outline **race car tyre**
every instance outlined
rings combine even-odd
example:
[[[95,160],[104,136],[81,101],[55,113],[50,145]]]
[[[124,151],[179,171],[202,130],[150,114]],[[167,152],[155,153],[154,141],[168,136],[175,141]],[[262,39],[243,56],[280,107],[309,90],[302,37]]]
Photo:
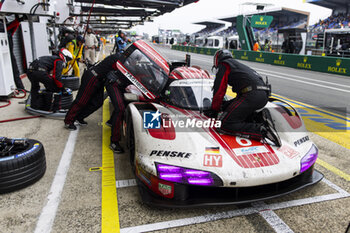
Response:
[[[132,119],[128,117],[129,113],[128,115],[129,112],[127,112],[127,142],[127,146],[129,150],[130,163],[134,171],[135,167],[135,139],[133,127]]]
[[[80,85],[80,78],[75,76],[71,77],[72,76],[63,76],[62,79],[63,86],[66,88],[70,88],[73,91],[75,91],[79,89]]]
[[[45,173],[46,169],[46,165],[45,152],[42,144],[38,141],[29,139],[24,149],[18,150],[14,149],[9,152],[5,154],[0,151],[0,193],[5,193],[14,191],[28,186],[34,183],[40,179]]]

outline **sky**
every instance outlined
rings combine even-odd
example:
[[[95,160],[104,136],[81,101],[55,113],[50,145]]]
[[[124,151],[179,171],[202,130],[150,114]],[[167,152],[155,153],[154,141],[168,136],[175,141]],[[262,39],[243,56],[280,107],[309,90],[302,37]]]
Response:
[[[205,26],[196,25],[192,23],[212,19],[216,19],[241,13],[254,11],[256,7],[243,5],[241,4],[248,2],[271,4],[274,6],[267,6],[270,7],[276,7],[281,6],[310,12],[310,25],[321,19],[327,18],[331,14],[331,10],[308,3],[303,3],[303,0],[199,0],[199,2],[188,5],[175,10],[171,13],[167,13],[161,16],[154,18],[154,22],[145,22],[145,24],[137,26],[131,29],[138,32],[138,34],[147,33],[151,36],[158,34],[158,28],[163,29],[178,29],[185,33],[193,33],[202,29]]]

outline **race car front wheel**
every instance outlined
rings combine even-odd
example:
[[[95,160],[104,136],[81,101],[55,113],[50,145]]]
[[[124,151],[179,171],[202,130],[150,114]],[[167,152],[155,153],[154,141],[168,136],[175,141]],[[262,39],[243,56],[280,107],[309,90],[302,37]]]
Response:
[[[45,152],[43,146],[39,141],[28,139],[15,139],[1,138],[0,136],[0,193],[5,193],[17,190],[23,188],[32,184],[39,180],[45,173],[46,169],[46,165]]]
[[[127,136],[128,142],[127,142],[129,150],[130,162],[131,165],[134,171],[135,168],[135,139],[133,126],[132,119],[128,119],[127,128]]]

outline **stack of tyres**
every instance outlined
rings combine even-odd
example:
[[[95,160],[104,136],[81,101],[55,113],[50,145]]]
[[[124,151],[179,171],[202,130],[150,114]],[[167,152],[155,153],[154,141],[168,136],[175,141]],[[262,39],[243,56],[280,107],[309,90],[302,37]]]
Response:
[[[73,101],[73,95],[71,90],[67,88],[66,87],[67,94],[49,92],[44,89],[40,90],[38,102],[39,102],[39,108],[35,109],[31,107],[31,94],[26,101],[26,105],[25,110],[29,113],[34,115],[38,115],[50,117],[55,118],[64,118],[70,107]]]
[[[68,93],[67,95],[62,95],[62,93],[54,93],[53,100],[52,108],[51,111],[65,110],[70,108],[71,105],[73,101],[73,96],[71,90],[66,88],[66,89]]]
[[[75,91],[79,89],[80,85],[80,81],[79,77],[73,76],[62,76],[62,82],[64,87],[67,88],[72,89],[70,90]]]

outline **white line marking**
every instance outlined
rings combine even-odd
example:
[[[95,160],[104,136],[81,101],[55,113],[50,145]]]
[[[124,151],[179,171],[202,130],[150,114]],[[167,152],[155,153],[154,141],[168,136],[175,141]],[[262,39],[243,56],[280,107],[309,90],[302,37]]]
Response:
[[[244,216],[256,213],[260,213],[263,209],[255,203],[256,206],[225,212],[194,217],[161,222],[125,228],[121,229],[120,233],[135,232],[144,232],[153,231],[171,228],[191,225],[201,223],[213,221],[240,216]],[[283,202],[277,203],[268,204],[264,204],[264,209],[272,210],[276,210],[281,209],[298,206],[315,203],[327,201],[344,198],[350,197],[350,194],[338,186],[328,180],[325,179],[325,183],[339,192],[337,193],[331,194],[301,199]],[[269,220],[273,224],[273,220],[277,220],[272,215]]]
[[[314,81],[327,84],[329,85],[333,85],[343,87],[347,87],[346,85],[342,84],[334,83],[321,80],[315,79],[313,79],[307,78],[303,76],[299,76],[290,74],[286,74],[274,71],[261,69],[262,68],[253,68],[256,70],[260,70],[260,71],[272,73],[285,76],[293,78],[298,78],[310,81]]]
[[[38,221],[35,229],[35,233],[47,233],[51,232],[54,221],[56,214],[61,198],[61,194],[63,190],[65,182],[70,165],[71,160],[74,150],[77,137],[79,130],[79,125],[78,129],[70,132],[66,145],[59,164],[47,198],[47,202],[42,210]]]
[[[251,214],[256,213],[256,212],[255,208],[251,207],[248,208],[240,209],[232,211],[225,212],[200,216],[194,217],[175,220],[160,222],[158,223],[148,224],[132,227],[124,228],[119,231],[122,233],[126,233],[145,232],[158,230],[171,228],[190,225],[195,224],[209,222],[217,220],[230,218],[238,216],[243,216]]]
[[[322,181],[332,188],[336,190],[340,193],[344,195],[350,195],[348,192],[336,185],[327,179],[325,178],[323,178]]]
[[[293,232],[285,222],[277,216],[277,214],[271,210],[262,210],[264,211],[260,211],[259,213],[268,223],[277,233],[293,233]]]
[[[116,185],[117,188],[121,188],[128,187],[136,186],[137,185],[136,180],[137,179],[130,179],[126,180],[117,180]]]
[[[311,85],[329,89],[350,93],[350,90],[347,90],[334,87],[326,86],[321,84],[313,83],[314,82],[320,82],[326,83],[330,85],[336,85],[344,87],[346,87],[346,85],[336,84],[320,80],[315,79],[311,79],[305,78],[301,76],[297,76],[285,74],[277,72],[270,71],[254,67],[254,69],[258,71],[260,73],[266,75],[268,75],[282,79],[294,81]],[[200,59],[196,58],[193,58],[194,60],[198,60],[204,62],[210,62],[207,60]],[[311,82],[295,79],[297,77],[301,79],[313,81]],[[294,78],[287,78],[289,77],[296,77]],[[283,76],[289,76],[287,77],[281,77]]]
[[[328,201],[338,199],[349,197],[350,197],[350,195],[345,195],[338,193],[333,193],[335,194],[330,194],[326,195],[318,196],[307,198],[295,200],[288,201],[284,202],[269,204],[269,208],[275,210],[282,209],[286,208],[299,206],[316,203]]]
[[[280,218],[279,218],[277,214],[270,209],[268,207],[264,202],[260,201],[261,202],[256,202],[252,203],[252,206],[257,208],[259,209],[259,213],[277,233],[293,233],[293,232],[285,222]]]
[[[276,77],[280,79],[290,80],[293,81],[307,84],[324,88],[329,89],[340,91],[348,93],[350,93],[350,90],[347,90],[333,87],[327,86],[320,84],[310,82],[306,81],[304,81],[296,79],[284,77],[282,77],[279,75],[274,74],[267,72],[261,72],[261,71],[258,73],[271,76]],[[319,80],[314,80],[312,81],[316,82]],[[255,69],[258,71],[259,71],[259,69]]]

